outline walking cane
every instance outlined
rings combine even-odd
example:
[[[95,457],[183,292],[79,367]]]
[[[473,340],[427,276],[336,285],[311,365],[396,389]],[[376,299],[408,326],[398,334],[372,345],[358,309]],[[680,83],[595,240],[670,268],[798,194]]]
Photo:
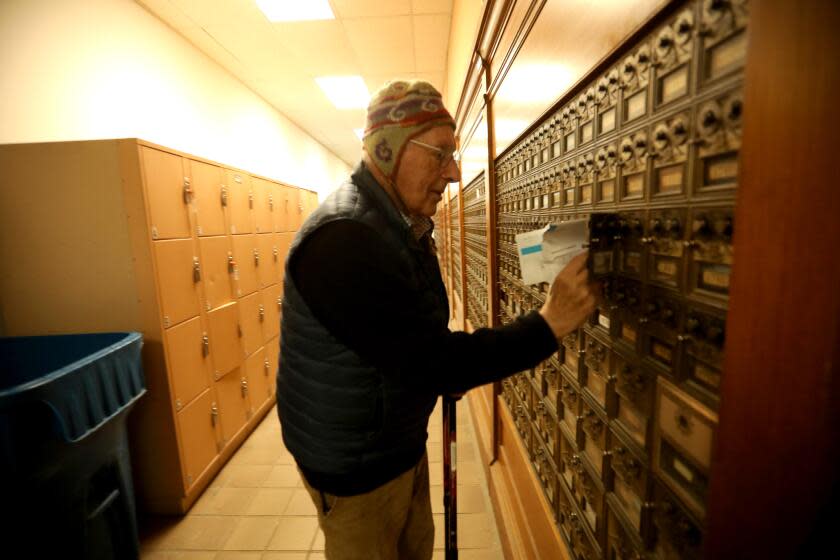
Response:
[[[457,500],[456,451],[456,403],[461,397],[443,395],[443,446],[444,510],[445,540],[445,560],[457,560],[458,556],[457,543]]]

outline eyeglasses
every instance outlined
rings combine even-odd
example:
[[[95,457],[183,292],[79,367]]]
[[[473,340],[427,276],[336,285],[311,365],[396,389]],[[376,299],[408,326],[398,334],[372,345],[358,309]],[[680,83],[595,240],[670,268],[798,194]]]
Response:
[[[447,151],[439,147],[427,144],[412,138],[409,142],[420,146],[435,152],[435,156],[441,169],[445,168],[454,160],[457,165],[458,157],[457,151]]]

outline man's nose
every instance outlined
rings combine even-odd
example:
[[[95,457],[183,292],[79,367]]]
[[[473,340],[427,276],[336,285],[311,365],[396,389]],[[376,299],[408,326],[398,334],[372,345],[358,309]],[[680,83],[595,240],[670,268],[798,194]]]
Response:
[[[446,181],[451,183],[460,181],[461,175],[459,165],[457,160],[453,158],[447,165],[444,169],[444,178],[448,180]]]

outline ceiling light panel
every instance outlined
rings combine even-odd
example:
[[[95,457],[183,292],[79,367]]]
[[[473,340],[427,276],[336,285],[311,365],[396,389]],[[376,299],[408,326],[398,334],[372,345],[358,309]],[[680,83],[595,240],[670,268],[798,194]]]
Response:
[[[366,108],[369,100],[369,93],[364,81],[360,76],[327,76],[325,77],[315,77],[316,82],[336,108],[343,109],[349,109]]]
[[[325,20],[336,19],[327,0],[255,0],[258,6],[270,21],[275,22],[283,22]]]

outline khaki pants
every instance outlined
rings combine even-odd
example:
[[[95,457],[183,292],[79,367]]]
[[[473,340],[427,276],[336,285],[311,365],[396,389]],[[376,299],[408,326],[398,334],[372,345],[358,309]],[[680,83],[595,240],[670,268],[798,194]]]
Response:
[[[391,481],[367,493],[346,498],[321,492],[311,487],[303,477],[305,486],[318,511],[319,524],[325,535],[325,556],[329,560],[427,560],[432,557],[434,538],[434,527],[431,509],[429,484],[428,459],[425,453],[417,465]]]

